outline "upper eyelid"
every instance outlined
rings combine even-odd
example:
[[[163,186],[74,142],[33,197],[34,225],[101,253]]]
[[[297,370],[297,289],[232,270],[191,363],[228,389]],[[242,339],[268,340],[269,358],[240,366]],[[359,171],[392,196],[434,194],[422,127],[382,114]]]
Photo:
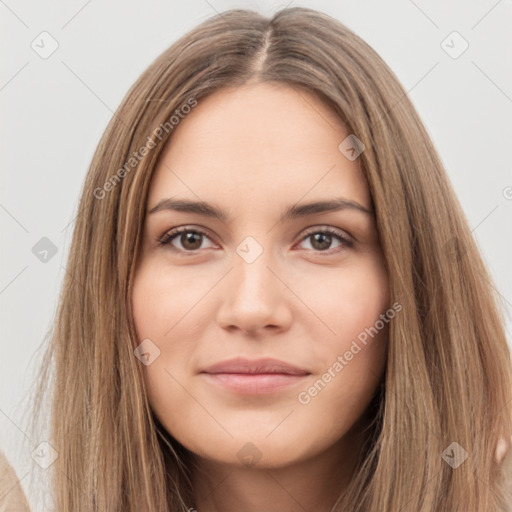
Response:
[[[304,236],[308,236],[312,233],[326,231],[332,231],[342,237],[347,238],[354,239],[351,235],[343,229],[327,225],[320,225],[318,226],[314,226],[307,228],[303,229]]]
[[[216,243],[215,237],[211,235],[207,229],[203,228],[199,228],[191,226],[186,225],[184,226],[179,226],[167,230],[157,239],[160,241],[170,236],[172,239],[185,232],[197,232],[207,237],[212,241]]]

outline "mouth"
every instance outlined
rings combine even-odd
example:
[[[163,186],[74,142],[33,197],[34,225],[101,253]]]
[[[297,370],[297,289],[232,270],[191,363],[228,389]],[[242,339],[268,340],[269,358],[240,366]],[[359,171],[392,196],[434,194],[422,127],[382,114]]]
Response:
[[[210,383],[235,393],[254,395],[260,395],[275,392],[298,384],[311,374],[306,370],[286,362],[270,358],[252,360],[237,358],[214,364],[201,372]]]

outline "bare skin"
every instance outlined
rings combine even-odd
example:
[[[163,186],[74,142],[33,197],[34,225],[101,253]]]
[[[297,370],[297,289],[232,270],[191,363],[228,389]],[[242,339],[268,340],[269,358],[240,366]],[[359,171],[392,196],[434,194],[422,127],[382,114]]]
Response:
[[[199,101],[197,107],[180,122],[153,175],[147,205],[148,212],[164,198],[209,202],[227,213],[223,220],[196,213],[164,209],[147,215],[142,253],[139,260],[131,299],[139,340],[150,339],[161,354],[144,369],[151,407],[168,432],[192,453],[199,468],[194,471],[195,507],[199,512],[328,511],[352,474],[359,455],[361,420],[384,372],[387,346],[387,324],[352,356],[344,357],[358,335],[374,324],[390,306],[388,280],[373,216],[352,207],[279,220],[285,209],[293,205],[344,198],[372,210],[371,198],[358,158],[351,162],[337,147],[349,134],[335,114],[315,96],[282,85],[254,84],[218,92]],[[253,359],[271,356],[308,372],[284,387],[257,394],[228,389],[203,372],[209,365],[238,356]],[[189,228],[162,245],[158,241],[175,226]],[[341,370],[333,368],[339,356],[344,356]],[[320,378],[324,385],[309,391]],[[324,233],[330,227],[336,234]]]

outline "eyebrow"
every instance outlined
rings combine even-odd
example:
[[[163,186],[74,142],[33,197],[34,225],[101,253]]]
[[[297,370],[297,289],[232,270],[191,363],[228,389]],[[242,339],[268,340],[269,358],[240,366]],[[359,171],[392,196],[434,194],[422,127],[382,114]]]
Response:
[[[344,198],[332,198],[334,199],[300,204],[295,204],[288,207],[281,216],[280,222],[322,213],[343,210],[355,210],[373,216],[374,212],[368,209],[355,201]],[[166,198],[161,200],[153,207],[149,210],[149,214],[167,210],[198,214],[217,219],[223,222],[227,221],[229,216],[226,212],[214,205],[201,201],[192,201],[184,199]]]

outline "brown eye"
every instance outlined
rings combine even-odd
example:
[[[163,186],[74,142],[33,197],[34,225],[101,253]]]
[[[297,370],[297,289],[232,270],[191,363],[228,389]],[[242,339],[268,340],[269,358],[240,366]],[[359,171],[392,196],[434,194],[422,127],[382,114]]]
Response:
[[[322,229],[310,230],[301,241],[310,240],[311,250],[319,252],[325,252],[330,249],[334,241],[338,241],[338,246],[334,248],[334,252],[338,252],[347,248],[351,248],[354,244],[352,240],[335,229],[327,227]]]
[[[201,249],[201,246],[205,239],[209,239],[206,233],[198,230],[188,228],[178,228],[166,233],[159,241],[159,244],[163,246],[169,246],[170,249],[183,252],[192,252]],[[181,246],[176,247],[173,243],[178,242]]]
[[[332,236],[328,234],[322,233],[317,233],[313,235],[311,235],[312,245],[315,249],[322,251],[328,249],[330,246],[332,242]]]
[[[199,249],[202,243],[202,235],[198,233],[194,232],[186,232],[181,234],[179,239],[182,245],[185,249],[194,250]]]

